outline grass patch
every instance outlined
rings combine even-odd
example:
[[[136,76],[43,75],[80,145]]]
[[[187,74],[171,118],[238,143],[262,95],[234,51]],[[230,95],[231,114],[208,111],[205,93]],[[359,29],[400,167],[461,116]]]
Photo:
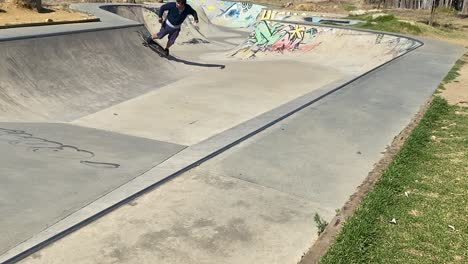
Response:
[[[454,80],[460,75],[459,72],[459,71],[464,64],[466,63],[465,61],[460,59],[460,60],[457,61],[454,66],[445,77],[443,81],[443,83],[447,83]]]
[[[391,15],[381,16],[373,19],[371,15],[351,16],[350,18],[354,19],[363,20],[367,22],[355,25],[354,27],[366,29],[399,33],[405,33],[417,35],[421,34],[422,32],[421,28],[418,25],[407,22],[401,21],[393,15],[389,14]]]
[[[316,224],[318,231],[318,235],[320,235],[324,231],[328,224],[324,219],[323,220],[317,212],[314,216],[314,220]]]
[[[455,9],[450,7],[451,8],[445,7],[441,7],[437,8],[436,12],[440,12],[440,13],[452,15],[455,15],[459,12]]]
[[[357,7],[351,4],[345,4],[344,6],[343,4],[343,9],[347,11],[352,11],[357,9]]]
[[[396,157],[354,214],[345,224],[336,241],[321,260],[322,264],[335,263],[468,263],[468,257],[468,217],[467,213],[468,180],[468,108],[449,105],[443,98],[435,96],[431,105],[419,124],[413,131]],[[396,218],[397,224],[388,223],[392,218]],[[457,72],[455,66],[452,71]]]
[[[448,73],[444,78],[441,84],[439,84],[438,88],[435,93],[437,95],[442,93],[446,89],[444,85],[450,82],[455,80],[458,76],[460,76],[459,72],[462,66],[466,64],[468,62],[464,59],[462,58],[460,59],[459,59]],[[467,56],[466,54],[463,56]]]

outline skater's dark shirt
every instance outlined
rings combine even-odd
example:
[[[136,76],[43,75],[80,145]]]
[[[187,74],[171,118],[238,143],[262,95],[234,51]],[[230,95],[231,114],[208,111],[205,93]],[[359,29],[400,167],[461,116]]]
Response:
[[[177,7],[175,2],[171,2],[166,4],[162,5],[159,11],[159,17],[162,17],[164,11],[169,11],[167,17],[167,19],[172,25],[177,26],[181,25],[188,15],[192,15],[194,17],[195,21],[198,21],[198,18],[197,13],[190,5],[186,4],[184,9],[183,12],[179,13],[179,11]]]

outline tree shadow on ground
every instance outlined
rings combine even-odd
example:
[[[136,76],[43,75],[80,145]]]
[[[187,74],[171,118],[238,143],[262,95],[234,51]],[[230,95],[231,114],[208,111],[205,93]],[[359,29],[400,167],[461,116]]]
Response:
[[[43,7],[42,7],[38,9],[38,12],[41,13],[53,13],[56,11],[54,10]]]

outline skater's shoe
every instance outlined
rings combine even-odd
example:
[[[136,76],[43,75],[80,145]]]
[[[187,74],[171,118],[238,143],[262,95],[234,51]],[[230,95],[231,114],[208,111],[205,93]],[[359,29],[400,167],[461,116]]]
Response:
[[[154,41],[152,37],[153,36],[148,36],[146,40],[147,43],[152,43]]]
[[[166,48],[164,50],[165,55],[168,56],[169,56],[169,50],[170,49]]]

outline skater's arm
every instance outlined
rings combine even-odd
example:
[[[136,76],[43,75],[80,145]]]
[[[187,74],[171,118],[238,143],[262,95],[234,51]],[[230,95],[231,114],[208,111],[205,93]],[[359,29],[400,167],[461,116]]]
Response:
[[[191,7],[191,12],[190,13],[194,18],[195,22],[198,23],[199,22],[198,17],[198,15],[196,11],[192,8]]]
[[[169,10],[169,7],[170,3],[167,3],[163,5],[160,7],[158,14],[160,23],[162,20],[162,18],[165,11]]]

